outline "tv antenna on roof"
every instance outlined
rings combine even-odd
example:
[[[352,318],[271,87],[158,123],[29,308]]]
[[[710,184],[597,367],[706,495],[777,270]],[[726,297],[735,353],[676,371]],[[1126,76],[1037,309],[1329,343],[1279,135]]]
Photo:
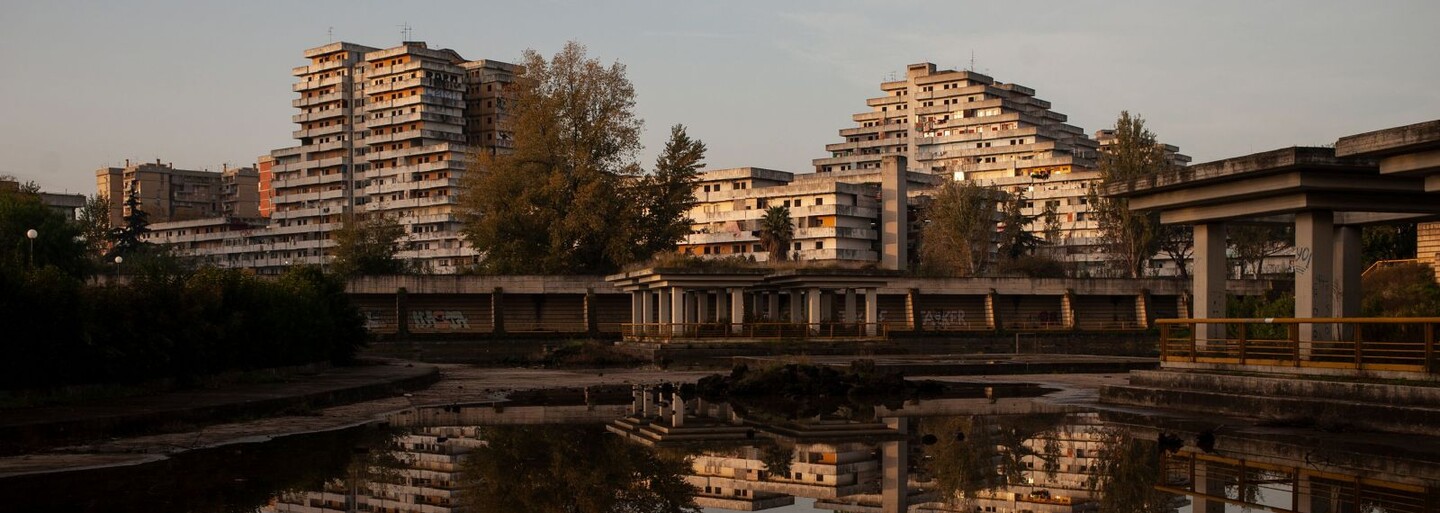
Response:
[[[402,37],[402,42],[410,41],[413,32],[411,26],[408,25],[408,21],[397,26],[401,29]]]
[[[967,71],[975,71],[975,56],[973,48],[970,53],[970,58],[969,67]]]
[[[327,37],[329,42],[333,42],[333,26],[329,26],[331,27],[327,27]]]

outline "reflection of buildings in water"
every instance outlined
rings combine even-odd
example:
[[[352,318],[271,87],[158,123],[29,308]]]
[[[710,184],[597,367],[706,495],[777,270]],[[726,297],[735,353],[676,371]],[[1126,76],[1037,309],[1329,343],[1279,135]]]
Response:
[[[261,511],[277,513],[312,513],[362,511],[393,513],[441,513],[451,511],[459,507],[461,463],[467,453],[484,444],[478,437],[478,427],[427,427],[397,438],[395,448],[389,451],[370,453],[363,457],[358,454],[348,479],[337,479],[327,483],[323,491],[286,493]],[[350,506],[352,496],[355,508]]]
[[[1438,467],[1432,463],[1423,468],[1405,465],[1402,474],[1368,471],[1331,464],[1309,454],[1298,461],[1287,452],[1253,453],[1241,458],[1233,455],[1209,454],[1186,448],[1173,454],[1162,454],[1158,490],[1190,497],[1195,513],[1223,512],[1230,508],[1267,510],[1281,512],[1359,512],[1420,513],[1440,510],[1440,490],[1434,480]]]
[[[1000,459],[1016,456],[1012,452],[1018,451],[1018,479],[1008,479],[1004,486],[989,490],[983,490],[970,496],[958,496],[949,501],[938,500],[920,505],[916,510],[929,513],[950,512],[1023,513],[1068,513],[1093,510],[1097,507],[1088,485],[1105,447],[1106,433],[1096,413],[1071,413],[1063,416],[1053,425],[1021,440],[1016,448],[996,444],[995,473],[1005,476]],[[996,416],[997,421],[984,424],[990,432],[988,437],[977,437],[972,432],[971,440],[1000,440],[1004,430],[1015,428],[1006,425],[1003,419],[1015,417]]]

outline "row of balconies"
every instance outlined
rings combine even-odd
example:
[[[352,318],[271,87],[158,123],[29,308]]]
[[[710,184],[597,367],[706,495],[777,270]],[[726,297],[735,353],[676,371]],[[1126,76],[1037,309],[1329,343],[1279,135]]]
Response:
[[[292,100],[292,107],[299,108],[303,108],[332,102],[336,102],[349,99],[351,95],[347,92],[342,91],[324,94],[312,97],[303,97]]]
[[[293,84],[292,90],[298,92],[316,89],[331,86],[341,86],[340,89],[345,89],[344,85],[348,82],[348,76],[342,75],[332,75],[334,76],[323,78],[318,78],[315,80],[303,80]]]
[[[351,113],[349,108],[328,108],[313,112],[303,112],[298,114],[292,115],[292,122],[299,123],[304,123],[312,121],[334,118],[345,118]]]
[[[455,188],[459,186],[460,180],[454,176],[449,178],[414,181],[410,181],[392,182],[381,185],[372,185],[364,188],[361,192],[366,195],[383,194],[387,194],[397,192],[443,188]]]
[[[347,131],[348,127],[346,124],[337,123],[332,125],[299,130],[292,132],[292,137],[296,139],[303,139],[343,133]]]
[[[315,63],[305,66],[300,66],[292,68],[292,76],[302,76],[314,73],[318,73],[340,68],[347,64],[347,60],[341,59],[332,59],[324,62]]]
[[[429,105],[437,105],[462,109],[466,106],[464,100],[447,98],[436,95],[421,93],[423,94],[407,96],[391,100],[385,100],[370,102],[366,102],[366,111],[372,111],[378,109],[386,109],[402,107],[423,103]]]
[[[389,81],[387,77],[381,77],[382,83],[374,84],[375,77],[367,77],[367,81],[363,87],[366,94],[380,93],[417,87],[424,87],[463,92],[465,86],[461,83],[439,80],[428,77],[417,77],[394,81]]]
[[[447,123],[462,127],[466,124],[463,116],[442,114],[433,112],[417,112],[415,113],[406,113],[396,116],[384,116],[377,118],[373,117],[367,118],[367,128],[377,128],[396,124],[400,124],[421,121]]]

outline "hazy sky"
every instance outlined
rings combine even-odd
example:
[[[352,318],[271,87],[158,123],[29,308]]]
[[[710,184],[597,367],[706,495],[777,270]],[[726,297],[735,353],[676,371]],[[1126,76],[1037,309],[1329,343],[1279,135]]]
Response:
[[[94,193],[94,169],[130,159],[171,161],[178,167],[218,170],[223,163],[246,164],[275,148],[292,146],[291,67],[303,65],[302,50],[336,39],[385,48],[400,43],[402,22],[413,28],[413,39],[456,50],[468,59],[515,60],[526,47],[550,55],[571,39],[585,43],[594,57],[624,62],[637,91],[638,114],[646,123],[644,163],[649,167],[671,124],[682,123],[709,146],[709,167],[758,166],[805,172],[864,102],[892,72],[901,77],[908,63],[931,61],[946,69],[973,67],[997,79],[1029,86],[1088,133],[1110,124],[1123,108],[1143,115],[1162,140],[1179,146],[1199,162],[1289,146],[1333,143],[1337,136],[1440,118],[1440,2],[1117,2],[1027,2],[679,1],[627,2],[526,0],[501,2],[232,1],[228,2],[8,2],[0,24],[0,173],[36,180],[48,190]]]

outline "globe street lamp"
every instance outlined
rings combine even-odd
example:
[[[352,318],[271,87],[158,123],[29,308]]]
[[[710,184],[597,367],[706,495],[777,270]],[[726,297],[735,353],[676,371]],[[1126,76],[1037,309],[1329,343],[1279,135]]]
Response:
[[[34,242],[38,235],[38,231],[34,229],[28,229],[25,236],[29,239],[29,264],[32,269],[34,266]]]
[[[124,260],[122,256],[117,255],[114,259],[115,267],[115,275],[118,280],[120,265]]]

